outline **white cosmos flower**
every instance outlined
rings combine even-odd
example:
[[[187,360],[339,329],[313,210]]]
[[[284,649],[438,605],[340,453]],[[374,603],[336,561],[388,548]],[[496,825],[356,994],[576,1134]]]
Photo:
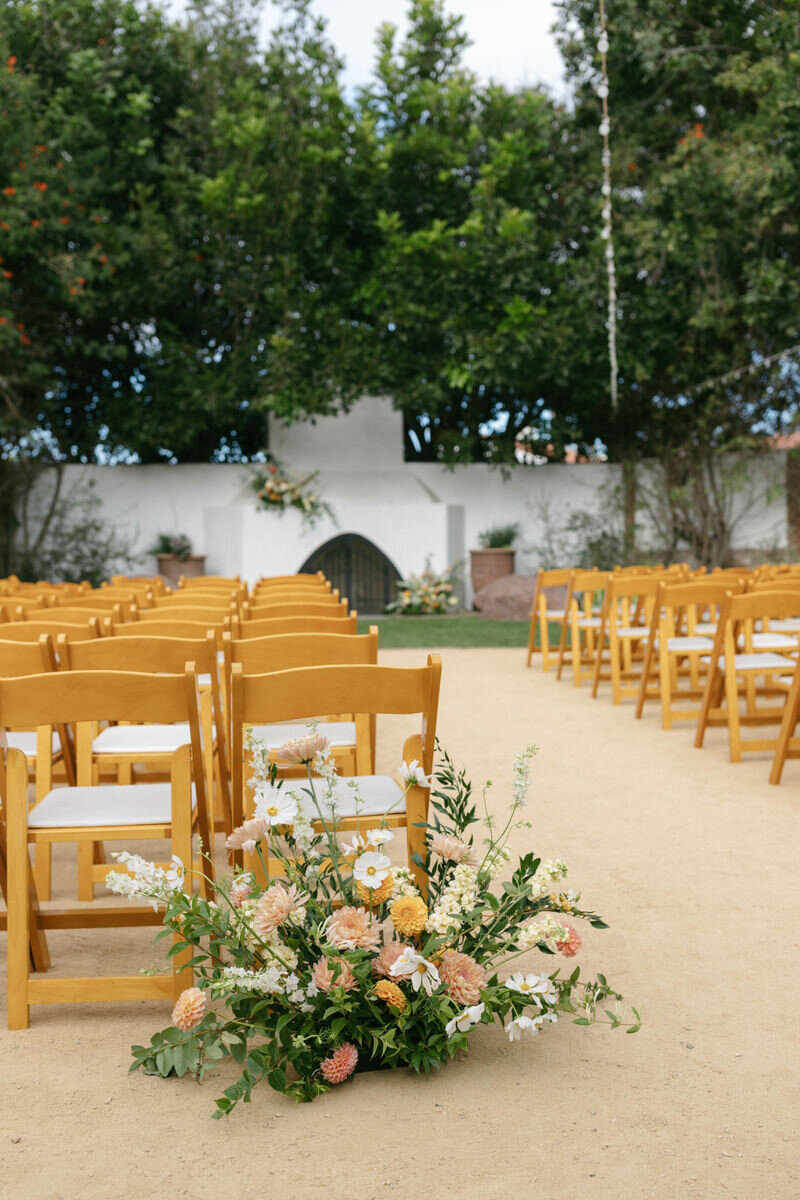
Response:
[[[533,973],[526,975],[520,972],[512,975],[503,983],[506,988],[526,996],[536,1003],[541,1007],[543,1001],[550,1003],[555,1003],[558,997],[552,981],[548,976],[540,976]]]
[[[556,1022],[558,1016],[554,1013],[542,1013],[533,1018],[523,1015],[509,1022],[505,1027],[510,1041],[520,1040],[523,1035],[536,1036],[540,1031],[545,1021]]]
[[[390,972],[393,976],[407,978],[416,992],[422,987],[429,996],[440,983],[440,977],[436,966],[412,949],[408,949],[401,954],[391,967]]]
[[[269,785],[258,786],[255,793],[255,816],[263,820],[270,826],[291,824],[297,812],[297,802],[295,797]]]
[[[341,842],[341,848],[344,854],[349,855],[356,855],[366,848],[367,842],[360,834],[355,833],[351,843]]]
[[[367,852],[360,855],[356,860],[353,866],[353,875],[356,881],[371,889],[380,887],[390,871],[391,865],[390,859],[385,855],[373,852]]]
[[[448,1037],[452,1037],[456,1031],[464,1033],[468,1031],[472,1026],[480,1022],[485,1006],[483,1002],[466,1008],[458,1014],[447,1023],[445,1030]]]
[[[431,786],[431,779],[426,776],[421,766],[417,760],[412,760],[412,763],[402,763],[397,772],[398,776],[402,779],[410,786],[416,786],[425,788]]]
[[[375,828],[377,829],[368,830],[366,836],[366,843],[378,847],[393,840],[395,835],[392,830],[384,828]]]

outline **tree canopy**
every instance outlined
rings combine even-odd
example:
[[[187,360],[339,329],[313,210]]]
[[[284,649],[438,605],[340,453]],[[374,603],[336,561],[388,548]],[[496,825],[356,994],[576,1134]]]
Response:
[[[563,105],[541,88],[511,89],[479,81],[465,68],[463,23],[437,0],[412,0],[406,39],[389,26],[377,30],[374,77],[353,96],[343,88],[341,65],[309,0],[285,0],[283,22],[264,49],[258,44],[255,9],[234,0],[198,0],[182,22],[132,0],[28,0],[0,8],[0,434],[6,458],[28,453],[65,461],[242,459],[266,447],[266,415],[307,418],[364,394],[388,394],[404,412],[407,456],[446,461],[511,461],[520,437],[534,448],[578,442],[587,454],[598,440],[624,463],[646,456],[689,460],[698,447],[729,448],[791,421],[796,405],[796,356],[771,358],[799,341],[800,239],[796,209],[800,169],[798,5],[613,0],[608,6],[613,225],[618,275],[619,407],[610,406],[598,100],[598,11],[594,0],[560,0],[558,30],[573,100]]]

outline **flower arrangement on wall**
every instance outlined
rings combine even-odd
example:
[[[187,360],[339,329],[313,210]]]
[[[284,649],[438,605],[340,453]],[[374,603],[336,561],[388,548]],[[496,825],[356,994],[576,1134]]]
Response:
[[[479,1028],[498,1020],[512,1043],[537,1036],[566,1016],[584,1027],[600,1021],[636,1032],[640,1017],[625,1018],[621,998],[601,975],[583,980],[579,966],[564,975],[551,967],[554,954],[572,961],[583,942],[572,921],[585,921],[598,930],[607,927],[565,884],[567,866],[527,851],[512,868],[508,840],[517,830],[531,828],[524,815],[533,745],[516,757],[512,799],[503,819],[489,815],[483,790],[483,817],[479,818],[470,783],[445,754],[432,780],[426,779],[416,761],[402,766],[399,777],[405,788],[432,786],[424,856],[410,868],[394,864],[387,853],[394,835],[384,820],[371,829],[365,817],[356,832],[343,836],[336,798],[337,779],[327,739],[315,731],[274,752],[278,760],[306,764],[307,780],[279,780],[265,745],[252,737],[254,814],[228,838],[228,845],[255,856],[261,871],[240,871],[216,884],[214,900],[185,891],[181,862],[166,869],[124,853],[116,856],[128,870],[109,874],[111,889],[164,906],[164,928],[158,936],[176,935],[173,952],[190,951],[198,985],[186,989],[175,1004],[171,1024],[144,1046],[134,1046],[132,1068],[163,1076],[197,1075],[229,1055],[243,1068],[240,1078],[217,1100],[216,1116],[226,1115],[262,1081],[278,1091],[307,1102],[365,1069],[406,1067],[427,1076],[466,1047]],[[356,781],[352,789],[357,814],[363,808]],[[279,864],[280,877],[269,877],[267,863]],[[538,969],[529,958],[534,951],[545,957]]]
[[[256,493],[259,507],[280,513],[292,508],[299,511],[305,523],[313,527],[324,515],[334,519],[333,507],[323,499],[314,487],[319,475],[318,470],[302,476],[291,475],[279,461],[271,457],[264,468],[254,471],[251,480],[251,485]]]

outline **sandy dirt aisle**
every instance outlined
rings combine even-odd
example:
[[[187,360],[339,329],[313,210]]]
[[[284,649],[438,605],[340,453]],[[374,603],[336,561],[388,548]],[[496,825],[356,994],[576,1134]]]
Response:
[[[642,1011],[645,1024],[639,1035],[573,1027],[566,1020],[537,1039],[511,1045],[500,1028],[479,1031],[468,1054],[428,1082],[404,1073],[364,1075],[310,1105],[298,1107],[264,1087],[226,1123],[209,1120],[214,1097],[235,1075],[226,1065],[202,1084],[127,1075],[129,1044],[145,1040],[170,1017],[158,1004],[33,1009],[31,1030],[10,1035],[0,1026],[0,1195],[9,1200],[146,1200],[157,1196],[207,1198],[415,1198],[425,1194],[484,1200],[546,1196],[555,1200],[683,1200],[687,1198],[800,1199],[800,1073],[795,1010],[798,995],[800,762],[789,763],[781,788],[769,788],[764,756],[731,766],[723,731],[712,731],[704,752],[693,749],[690,726],[662,733],[655,705],[641,723],[609,701],[524,668],[521,650],[445,650],[439,730],[442,741],[478,784],[491,777],[490,804],[498,811],[508,804],[513,753],[530,741],[538,743],[528,814],[534,826],[516,845],[568,861],[571,886],[610,923],[610,931],[588,931],[580,960],[589,972],[599,969]],[[147,930],[110,934],[52,934],[54,966],[92,971],[119,973],[152,961]],[[398,762],[402,722],[385,720],[380,730],[382,767]],[[389,664],[410,665],[424,658],[418,651],[388,651],[382,657]],[[71,875],[59,879],[66,898]]]

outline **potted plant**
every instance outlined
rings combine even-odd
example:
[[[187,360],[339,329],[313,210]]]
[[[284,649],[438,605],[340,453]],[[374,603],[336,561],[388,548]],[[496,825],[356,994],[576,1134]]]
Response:
[[[157,557],[159,574],[176,586],[182,576],[193,577],[204,575],[206,555],[191,554],[192,542],[185,534],[170,534],[160,533],[150,552]]]
[[[471,550],[471,576],[473,591],[476,594],[489,583],[498,578],[514,573],[515,552],[513,545],[520,532],[520,526],[517,522],[494,526],[479,534],[480,549]]]

